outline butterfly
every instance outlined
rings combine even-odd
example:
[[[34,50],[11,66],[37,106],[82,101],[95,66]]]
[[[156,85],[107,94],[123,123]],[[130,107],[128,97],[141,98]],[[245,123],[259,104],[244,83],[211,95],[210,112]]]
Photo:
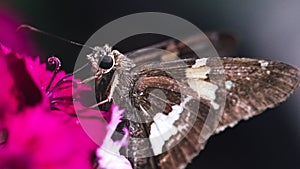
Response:
[[[90,66],[93,76],[85,81],[95,80],[95,88],[97,103],[94,107],[98,106],[104,110],[109,108],[112,102],[126,110],[123,119],[119,125],[120,129],[124,127],[128,128],[130,134],[129,143],[120,153],[128,158],[133,168],[154,169],[185,168],[203,149],[209,137],[237,124],[241,120],[246,120],[261,113],[268,108],[271,108],[286,100],[288,96],[294,92],[300,83],[300,71],[287,64],[274,61],[245,58],[223,57],[204,57],[209,55],[209,46],[211,42],[221,56],[235,55],[236,41],[231,35],[214,32],[205,34],[210,40],[210,42],[205,41],[205,36],[197,35],[188,38],[183,42],[173,39],[142,49],[124,54],[107,45],[93,48],[93,52],[86,56]],[[118,129],[113,136],[117,139],[122,137],[122,131]],[[194,46],[198,51],[191,50],[190,46]]]

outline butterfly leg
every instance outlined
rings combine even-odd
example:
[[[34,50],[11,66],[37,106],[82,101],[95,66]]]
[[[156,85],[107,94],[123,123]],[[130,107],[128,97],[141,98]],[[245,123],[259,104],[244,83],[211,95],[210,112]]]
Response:
[[[113,93],[114,93],[118,83],[119,83],[119,77],[117,73],[115,75],[114,73],[113,80],[113,84],[111,86],[110,91],[108,96],[105,100],[101,101],[100,102],[89,107],[89,108],[93,108],[98,107],[98,106],[103,104],[106,103],[111,102],[113,98]]]
[[[85,79],[80,82],[82,84],[86,84],[91,81],[96,79],[100,79],[101,78],[103,73],[100,71],[99,71],[93,76],[89,77]]]
[[[89,107],[90,108],[94,108],[99,106],[105,103],[107,103],[111,101],[113,99],[110,98],[108,98],[100,102]]]

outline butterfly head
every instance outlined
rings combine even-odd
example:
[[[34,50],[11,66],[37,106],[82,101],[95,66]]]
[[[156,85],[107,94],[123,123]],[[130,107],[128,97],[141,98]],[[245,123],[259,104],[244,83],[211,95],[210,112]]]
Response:
[[[116,50],[112,50],[112,47],[106,44],[102,47],[97,46],[93,48],[93,52],[91,54],[87,55],[87,59],[89,62],[91,66],[91,71],[97,75],[95,76],[101,77],[102,75],[110,72],[118,67],[122,69],[124,71],[129,70],[136,65],[128,58],[124,55],[123,54]]]
[[[87,55],[87,59],[88,59],[92,67],[92,72],[100,74],[100,75],[105,74],[109,72],[113,69],[116,64],[117,57],[121,54],[118,51],[114,50],[108,45],[107,44],[102,47],[97,46],[93,48],[93,52],[91,54]]]

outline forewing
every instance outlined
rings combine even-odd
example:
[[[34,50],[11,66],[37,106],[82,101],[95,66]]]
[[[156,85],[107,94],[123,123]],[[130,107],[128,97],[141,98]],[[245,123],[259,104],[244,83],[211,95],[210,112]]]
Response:
[[[178,105],[182,107],[179,118],[169,123],[167,120],[164,125],[176,127],[177,131],[169,137],[162,137],[162,145],[161,154],[157,154],[153,149],[155,145],[151,141],[145,142],[139,142],[130,140],[127,151],[134,168],[184,168],[203,148],[207,140],[212,134],[223,130],[228,126],[232,126],[242,119],[247,119],[264,111],[265,109],[273,107],[277,104],[284,101],[298,87],[300,79],[300,74],[298,70],[286,64],[272,61],[260,60],[244,58],[217,58],[204,63],[199,57],[204,57],[209,55],[208,48],[209,44],[205,43],[202,36],[195,36],[188,39],[185,44],[174,40],[167,41],[153,46],[149,48],[157,48],[169,51],[167,54],[162,51],[152,51],[145,49],[126,54],[137,63],[146,63],[133,69],[137,76],[134,82],[133,95],[130,97],[133,101],[135,107],[140,108],[139,112],[134,112],[135,116],[141,117],[144,119],[153,119],[159,113],[169,116],[174,110],[174,106]],[[236,42],[235,38],[227,34],[210,33],[207,34],[220,55],[225,56],[235,54]],[[134,137],[150,137],[151,133],[151,127],[160,128],[159,122],[141,123],[128,122],[129,126],[136,130],[130,134]],[[220,116],[208,127],[205,122],[210,112],[215,109],[222,110]],[[139,158],[135,153],[149,152],[154,156]],[[198,57],[188,46],[195,45],[202,55]],[[184,105],[180,105],[188,98],[191,98]],[[202,135],[202,130],[207,131],[207,135]],[[216,125],[213,132],[211,127],[215,125],[215,121]],[[187,125],[188,130],[181,130]],[[194,105],[199,105],[197,110]],[[194,66],[197,62],[198,58],[198,66]],[[152,92],[156,90],[163,92]],[[180,91],[175,88],[180,88]]]
[[[135,113],[130,109],[130,114],[136,114],[137,118],[141,118],[151,123],[128,123],[134,128],[138,125],[137,131],[132,132],[127,151],[134,158],[130,158],[135,168],[184,168],[203,148],[208,138],[213,134],[214,130],[218,123],[218,116],[213,117],[214,115],[219,114],[222,107],[218,99],[224,85],[219,83],[213,78],[209,78],[209,69],[213,70],[213,59],[206,63],[208,59],[204,58],[197,60],[191,58],[164,62],[159,62],[138,66],[133,69],[133,74],[136,74],[136,80],[134,81],[133,90],[130,97],[133,105],[140,110]],[[136,136],[139,138],[148,137],[150,142],[140,141],[135,141]],[[141,151],[145,154],[150,152],[149,157],[139,157]],[[203,64],[199,66],[199,60]],[[221,68],[219,64],[216,68]]]
[[[217,132],[224,130],[228,126],[234,126],[238,121],[243,119],[245,120],[255,115],[259,114],[268,108],[271,108],[280,103],[286,100],[288,96],[292,94],[299,85],[300,77],[299,70],[287,64],[268,60],[261,60],[245,58],[222,58],[223,69],[225,70],[226,84],[227,91],[226,104],[219,126],[216,131]]]
[[[153,61],[153,60],[158,61],[163,61],[161,62],[176,60],[179,58],[183,59],[184,58],[189,58],[194,57],[192,58],[196,59],[200,57],[207,57],[211,55],[212,45],[213,45],[217,52],[219,56],[234,56],[237,54],[237,50],[238,42],[236,37],[232,34],[224,32],[207,32],[203,34],[198,34],[187,38],[182,41],[179,41],[175,39],[168,40],[157,44],[127,53],[125,54],[136,63],[141,63]],[[164,51],[152,51],[148,49],[161,49]],[[200,56],[194,56],[196,51]],[[190,47],[194,48],[193,52]],[[169,53],[165,54],[167,50]]]

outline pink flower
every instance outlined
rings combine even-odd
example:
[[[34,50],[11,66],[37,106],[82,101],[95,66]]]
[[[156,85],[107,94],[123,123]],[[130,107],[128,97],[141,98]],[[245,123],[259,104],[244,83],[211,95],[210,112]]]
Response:
[[[116,107],[113,111],[111,118],[111,122],[107,127],[108,133],[107,133],[103,144],[97,151],[97,155],[99,159],[100,168],[113,169],[120,169],[118,168],[126,169],[130,169],[132,168],[130,163],[124,156],[120,155],[119,151],[121,147],[126,146],[128,143],[129,132],[128,129],[124,128],[123,130],[124,134],[124,137],[119,141],[113,141],[111,138],[116,128],[119,123],[122,116],[123,111],[121,111],[117,108]]]
[[[0,72],[2,72],[0,79],[1,86],[0,91],[1,95],[0,100],[0,168],[41,169],[87,169],[94,168],[97,164],[98,159],[105,159],[99,155],[97,159],[96,151],[103,143],[108,138],[107,133],[109,128],[114,130],[119,122],[123,112],[113,105],[107,119],[108,124],[101,118],[103,113],[96,110],[88,109],[80,103],[83,98],[83,93],[92,91],[90,87],[77,83],[76,88],[73,88],[72,76],[68,77],[60,70],[52,80],[53,72],[47,71],[45,64],[41,64],[39,59],[33,59],[15,53],[0,44]],[[80,107],[85,111],[79,115],[81,116],[79,121],[73,106]],[[121,146],[125,145],[127,139],[123,139],[120,143],[115,143]],[[101,168],[109,168],[102,163],[100,163]],[[129,163],[126,159],[122,161],[129,164],[128,168],[131,168]],[[88,118],[83,118],[88,115]]]

